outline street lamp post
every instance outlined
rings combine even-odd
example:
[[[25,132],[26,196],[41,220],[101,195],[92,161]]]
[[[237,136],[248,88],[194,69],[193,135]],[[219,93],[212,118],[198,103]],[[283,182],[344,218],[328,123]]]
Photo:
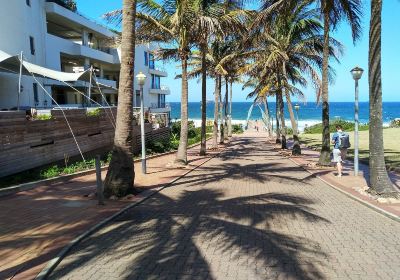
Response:
[[[297,134],[299,134],[299,127],[298,129],[299,123],[299,111],[300,107],[299,104],[296,104],[294,107],[296,111],[297,120],[296,122],[297,130]]]
[[[141,147],[142,161],[141,159],[142,165],[142,173],[146,175],[146,158],[145,137],[145,132],[144,123],[145,125],[144,118],[144,104],[143,91],[143,87],[145,83],[147,77],[141,72],[138,72],[140,73],[136,76],[138,84],[140,88],[141,112],[140,110],[141,126]]]
[[[358,81],[362,76],[364,70],[363,69],[359,67],[355,67],[350,71],[354,80],[355,80],[355,121],[354,142],[354,176],[358,176],[359,166],[359,147],[358,135],[359,119],[358,115],[359,111],[359,104],[358,100],[359,94]]]

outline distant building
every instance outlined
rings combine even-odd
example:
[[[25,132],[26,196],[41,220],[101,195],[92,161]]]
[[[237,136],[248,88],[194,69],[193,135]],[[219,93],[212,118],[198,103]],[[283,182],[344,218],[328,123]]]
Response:
[[[117,93],[120,64],[120,51],[112,45],[117,34],[107,28],[68,8],[60,0],[0,0],[1,7],[0,14],[0,50],[11,55],[23,54],[24,60],[54,70],[66,72],[79,72],[94,67],[98,82],[105,86],[100,89],[110,105],[116,105],[118,98]],[[51,108],[56,106],[52,98],[59,104],[64,107],[84,107],[89,105],[87,99],[64,83],[53,80],[41,78],[39,80],[52,97],[48,96],[35,81],[32,77],[22,76],[22,92],[20,96],[20,108]],[[150,45],[141,45],[136,47],[135,76],[140,70],[148,77],[144,90],[144,98],[145,106],[153,112],[169,112],[170,108],[166,103],[166,95],[170,94],[168,87],[162,85],[162,78],[167,76],[166,72],[157,67],[153,54],[155,48]],[[0,72],[0,110],[8,110],[17,108],[18,74]],[[92,99],[101,104],[106,105],[97,87],[92,87],[90,91]],[[88,95],[88,83],[79,81],[74,83],[73,87]],[[139,107],[139,89],[135,81],[134,91],[135,95],[133,102],[135,107]]]

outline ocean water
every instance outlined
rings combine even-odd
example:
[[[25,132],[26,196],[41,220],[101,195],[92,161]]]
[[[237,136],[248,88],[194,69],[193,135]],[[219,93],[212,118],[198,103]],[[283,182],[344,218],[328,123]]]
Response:
[[[307,104],[301,103],[298,116],[299,120],[299,129],[302,130],[305,126],[309,126],[321,122],[321,118],[322,110],[321,105],[314,102],[308,102]],[[354,121],[354,103],[350,102],[330,102],[330,120],[341,119],[350,121]],[[252,103],[250,102],[232,102],[232,118],[234,123],[240,123],[244,124],[247,118],[248,112]],[[388,125],[390,121],[396,118],[400,118],[400,102],[383,102],[383,121],[385,125]],[[188,106],[189,118],[195,122],[196,126],[200,126],[201,114],[200,102],[189,102]],[[368,123],[369,119],[369,102],[359,102],[359,119],[361,123]],[[171,119],[180,119],[180,102],[171,102]],[[207,119],[214,119],[214,103],[207,103]],[[255,106],[250,117],[251,120],[261,119],[261,113],[259,108]],[[269,105],[270,112],[274,118],[276,104],[272,101]],[[287,126],[290,126],[290,121],[289,114],[285,104],[285,118],[287,121]]]

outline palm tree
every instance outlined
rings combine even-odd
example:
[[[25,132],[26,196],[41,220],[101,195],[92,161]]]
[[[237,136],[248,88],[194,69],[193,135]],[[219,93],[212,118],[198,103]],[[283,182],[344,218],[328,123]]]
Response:
[[[382,0],[371,0],[371,13],[369,37],[369,108],[370,112],[369,147],[370,186],[372,190],[379,194],[389,196],[398,196],[399,194],[393,185],[387,173],[385,165],[383,138],[382,115],[382,95],[381,72],[381,26]]]
[[[233,60],[235,61],[235,66],[241,59],[237,57],[241,54],[238,44],[241,40],[223,40],[216,39],[211,42],[206,55],[206,71],[207,75],[215,80],[214,105],[214,118],[212,142],[212,148],[214,149],[218,148],[218,126],[219,118],[221,118],[220,136],[220,144],[224,143],[224,122],[222,118],[222,114],[224,111],[224,104],[222,101],[221,91],[222,87],[222,78],[227,77],[229,82],[230,75],[234,75],[232,70]],[[202,76],[203,70],[202,55],[195,51],[194,50],[189,63],[191,68],[188,73],[188,77],[192,78]],[[240,26],[237,23],[236,27]]]
[[[219,108],[219,100],[221,92],[221,78],[218,74],[215,78],[215,82],[214,101],[214,116],[213,129],[212,144],[212,148],[217,150],[218,146],[218,128]]]
[[[229,96],[229,100],[228,105],[229,103],[228,114],[229,115],[228,122],[228,137],[232,137],[232,103],[233,87],[233,83],[242,81],[241,76],[238,72],[239,70],[239,68],[238,68],[231,71],[230,72],[228,80],[229,80],[229,89],[230,87]],[[236,63],[235,67],[238,66]]]
[[[133,99],[133,73],[135,57],[135,22],[136,0],[123,0],[122,20],[121,65],[119,89],[116,125],[113,148],[112,151],[112,156],[105,180],[105,187],[104,192],[106,196],[110,196],[115,195],[119,197],[123,196],[129,193],[135,193],[134,184],[134,176],[135,178],[133,159],[133,109],[132,105]]]
[[[241,10],[240,1],[203,0],[199,0],[197,7],[197,20],[195,23],[194,28],[197,35],[196,38],[197,44],[200,50],[201,56],[201,69],[202,91],[201,110],[202,114],[200,155],[205,155],[206,151],[206,94],[207,64],[206,56],[208,49],[208,43],[209,37],[223,37],[227,35],[226,33],[235,29],[241,30],[242,26],[240,18],[244,11]]]
[[[220,60],[225,47],[217,39],[208,47],[208,51],[206,55],[206,71],[207,75],[215,80],[214,103],[214,118],[213,127],[212,146],[213,150],[218,148],[218,126],[220,110],[219,108],[222,84],[222,77],[220,73],[216,69],[216,68]],[[202,76],[204,69],[203,58],[202,52],[194,51],[191,57],[189,64],[191,68],[190,72],[188,73],[188,77],[191,78]]]
[[[156,53],[157,58],[162,59],[172,59],[180,62],[182,71],[181,78],[181,128],[179,145],[175,160],[176,164],[187,164],[188,126],[188,61],[191,51],[193,40],[193,26],[196,21],[195,4],[193,1],[185,0],[166,0],[160,3],[153,0],[142,0],[139,2],[141,12],[137,12],[138,26],[137,30],[139,38],[146,41],[159,42],[169,46],[166,48],[160,48]]]
[[[294,144],[292,154],[296,155],[301,153],[299,139],[297,133],[297,124],[295,120],[291,102],[291,94],[295,94],[299,96],[303,96],[302,92],[293,85],[299,84],[304,87],[308,86],[306,77],[312,81],[318,95],[320,91],[321,84],[318,72],[322,67],[323,38],[319,35],[323,28],[318,18],[319,14],[317,9],[311,7],[309,2],[305,1],[287,6],[285,10],[278,10],[279,13],[273,12],[269,12],[270,18],[266,28],[259,23],[265,23],[265,19],[261,15],[255,20],[253,33],[258,34],[255,43],[259,49],[256,61],[260,64],[260,68],[271,77],[272,75],[275,79],[269,82],[275,87],[276,102],[277,106],[277,137],[281,131],[281,140],[282,148],[286,148],[286,131],[284,115],[284,106],[283,97],[287,98],[286,99],[293,131]],[[341,52],[341,44],[332,38],[330,38],[330,44],[328,49],[330,56],[336,58]],[[273,28],[269,28],[272,24]],[[279,131],[279,124],[281,128]]]
[[[321,94],[322,104],[322,122],[323,126],[322,139],[322,146],[319,161],[320,165],[330,165],[330,143],[329,120],[329,97],[328,93],[329,71],[329,57],[330,35],[330,30],[335,27],[339,22],[345,18],[350,25],[352,34],[353,42],[355,42],[359,37],[361,33],[360,21],[362,5],[361,0],[316,0],[320,7],[323,19],[324,33],[323,58],[322,73],[322,90]]]
[[[330,37],[330,31],[336,27],[339,22],[345,19],[350,24],[353,41],[354,43],[359,37],[361,32],[360,21],[362,7],[361,0],[306,0],[304,1],[300,1],[306,4],[315,3],[319,9],[321,16],[323,19],[323,42],[322,79],[322,87],[321,91],[322,107],[322,122],[323,126],[322,141],[322,147],[319,162],[320,165],[328,165],[330,162],[330,144],[329,121],[329,100],[328,96],[329,70],[330,48],[332,41]],[[256,19],[257,24],[264,23],[270,20],[271,17],[281,17],[281,13],[290,10],[290,6],[299,4],[299,1],[295,0],[291,1],[275,0],[264,0],[264,3],[257,21]]]

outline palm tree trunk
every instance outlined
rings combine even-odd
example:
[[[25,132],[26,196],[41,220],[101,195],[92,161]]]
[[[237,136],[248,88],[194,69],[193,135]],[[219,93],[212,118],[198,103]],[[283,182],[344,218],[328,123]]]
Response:
[[[276,144],[280,144],[281,142],[281,136],[280,131],[281,133],[280,126],[280,117],[279,100],[278,94],[277,92],[275,96],[276,98],[276,106],[275,110],[276,116],[275,114],[276,124]]]
[[[270,121],[270,115],[268,103],[267,97],[265,95],[265,98],[263,98],[264,109],[265,111],[267,126],[268,137],[271,137],[272,135],[272,129]]]
[[[231,137],[232,137],[232,81],[230,81],[230,88],[229,105],[229,111],[228,128],[228,136]]]
[[[291,122],[293,133],[293,142],[294,140],[292,151],[292,155],[300,155],[301,153],[301,149],[298,134],[298,129],[296,120],[294,115],[293,108],[291,101],[290,95],[287,91],[286,93],[286,96],[287,104]]]
[[[278,87],[279,89],[277,93],[278,103],[279,116],[281,127],[281,148],[283,149],[287,149],[286,134],[285,118],[284,113],[283,91],[281,79],[279,73],[278,76]]]
[[[121,197],[131,193],[138,193],[134,186],[134,179],[135,177],[133,159],[133,85],[134,73],[133,73],[135,57],[135,30],[136,0],[123,0],[122,36],[121,49],[122,54],[121,59],[121,67],[119,83],[119,93],[115,134],[111,160],[104,183],[104,193],[106,197],[115,196]]]
[[[228,79],[225,75],[225,94],[224,111],[224,140],[228,140],[228,104],[229,98],[228,100],[229,84]]]
[[[201,136],[200,155],[203,155],[202,156],[206,154],[206,104],[206,81],[207,77],[206,64],[206,47],[204,43],[202,46],[201,54],[202,52],[202,59],[201,63],[202,71],[202,92],[201,113]]]
[[[218,147],[218,127],[219,107],[219,103],[220,93],[219,80],[217,76],[215,79],[215,83],[214,102],[214,114],[213,133],[212,149],[217,149]]]
[[[370,179],[370,185],[372,190],[379,194],[389,195],[398,193],[397,192],[390,180],[385,166],[383,137],[382,114],[382,95],[381,72],[381,24],[382,0],[371,0],[371,14],[369,40],[369,100],[370,118],[369,141],[369,157]]]
[[[283,93],[282,91],[278,93],[279,103],[279,108],[280,114],[279,112],[280,117],[281,129],[281,148],[283,149],[287,149],[286,132],[285,120],[284,111]]]
[[[330,143],[329,120],[329,111],[328,78],[329,56],[329,36],[330,26],[329,17],[329,13],[324,12],[324,37],[323,54],[322,77],[322,124],[323,128],[322,135],[322,146],[319,161],[319,165],[325,166],[330,164]]]
[[[188,134],[188,91],[187,68],[187,63],[188,55],[184,51],[181,55],[182,73],[182,83],[181,106],[181,125],[180,140],[176,157],[175,162],[181,164],[187,164],[187,156]]]
[[[222,87],[222,76],[219,75],[219,87],[220,97],[219,101],[220,105],[220,117],[221,121],[220,126],[220,144],[224,144],[224,120],[223,115],[224,109],[223,111],[224,105],[222,98],[222,91],[221,93]]]

